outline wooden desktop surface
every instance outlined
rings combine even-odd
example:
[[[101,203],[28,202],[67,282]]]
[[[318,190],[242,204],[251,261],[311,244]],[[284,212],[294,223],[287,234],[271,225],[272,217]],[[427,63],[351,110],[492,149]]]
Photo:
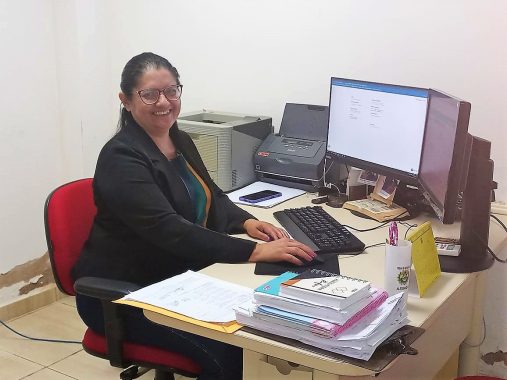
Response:
[[[444,273],[432,284],[423,298],[411,295],[408,299],[408,315],[411,325],[424,328],[425,332],[412,346],[420,351],[417,356],[401,355],[380,373],[379,377],[383,379],[411,378],[417,372],[417,378],[432,379],[458,349],[461,342],[468,338],[470,346],[479,341],[482,322],[482,306],[483,278],[484,272],[469,274],[454,274]],[[240,330],[233,334],[228,334],[217,332],[151,312],[145,311],[146,316],[155,322],[239,346],[252,353],[254,358],[266,355],[285,360],[315,369],[313,379],[333,379],[342,378],[374,375],[372,371],[341,361],[326,355]],[[341,274],[367,279],[375,286],[384,287],[384,246],[367,248],[364,253],[356,256],[345,255],[339,256],[339,261]],[[253,273],[255,264],[216,264],[200,271],[211,276],[253,288],[269,280],[273,276],[258,276]],[[280,209],[310,205],[313,195],[305,194],[272,208],[266,209],[249,206],[243,206],[259,219],[278,224],[273,216],[273,212]],[[360,229],[372,228],[378,226],[378,222],[354,216],[348,210],[331,208],[324,205],[325,209],[341,223]],[[388,235],[386,226],[369,232],[354,232],[367,246],[384,242]],[[433,226],[434,236],[458,237],[460,228],[456,225],[443,225],[435,220]],[[461,356],[467,355],[463,372],[473,372],[478,358],[478,349],[468,348]],[[425,214],[409,222],[419,224],[431,218]],[[245,371],[254,373],[251,367],[256,364],[245,362]],[[399,225],[401,239],[408,227]],[[473,367],[467,370],[466,366]]]

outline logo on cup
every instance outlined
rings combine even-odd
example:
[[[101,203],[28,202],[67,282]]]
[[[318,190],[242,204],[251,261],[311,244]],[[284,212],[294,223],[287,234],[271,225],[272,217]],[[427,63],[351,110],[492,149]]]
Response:
[[[406,285],[408,282],[409,278],[409,274],[410,274],[408,269],[403,269],[405,270],[400,271],[397,277],[398,281],[400,285]]]

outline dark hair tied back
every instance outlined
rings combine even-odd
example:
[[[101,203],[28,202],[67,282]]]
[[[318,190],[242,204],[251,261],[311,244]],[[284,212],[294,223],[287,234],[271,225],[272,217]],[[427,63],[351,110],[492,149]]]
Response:
[[[179,74],[176,68],[166,59],[156,54],[149,52],[145,52],[131,58],[125,66],[122,72],[120,86],[122,92],[130,99],[133,94],[133,90],[136,86],[139,79],[146,71],[156,69],[165,68],[173,74],[178,84],[180,84]],[[123,107],[122,106],[118,128],[120,129],[129,122],[132,121],[132,114]]]

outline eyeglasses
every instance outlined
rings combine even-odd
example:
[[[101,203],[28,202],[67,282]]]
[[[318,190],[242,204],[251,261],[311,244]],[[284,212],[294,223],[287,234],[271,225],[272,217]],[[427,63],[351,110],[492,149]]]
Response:
[[[142,102],[147,105],[152,105],[158,102],[161,94],[164,94],[165,98],[169,101],[174,101],[180,99],[182,92],[183,85],[172,85],[161,90],[157,89],[144,89],[137,92]]]

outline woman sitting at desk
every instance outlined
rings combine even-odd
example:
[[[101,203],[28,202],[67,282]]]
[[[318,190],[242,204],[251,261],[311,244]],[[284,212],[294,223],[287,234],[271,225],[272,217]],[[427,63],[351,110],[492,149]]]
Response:
[[[284,231],[267,222],[259,221],[230,201],[211,179],[197,150],[188,134],[179,130],[176,121],[180,111],[182,87],[177,70],[164,58],[152,53],[143,53],[132,58],[126,65],[122,73],[119,96],[123,106],[119,122],[119,131],[103,148],[99,156],[93,182],[94,197],[97,211],[92,230],[73,272],[74,279],[86,276],[95,276],[132,282],[143,287],[189,270],[198,270],[214,263],[226,263],[287,261],[297,265],[310,260],[316,255],[310,248],[287,237]],[[180,352],[202,365],[201,379],[240,379],[242,370],[242,349],[202,337],[154,324],[147,320],[140,309],[128,308],[128,339],[134,342],[145,343]],[[78,294],[76,301],[80,315],[89,327],[99,332],[104,330],[101,304],[93,299]],[[229,236],[230,233],[244,233],[267,243],[259,243]]]

